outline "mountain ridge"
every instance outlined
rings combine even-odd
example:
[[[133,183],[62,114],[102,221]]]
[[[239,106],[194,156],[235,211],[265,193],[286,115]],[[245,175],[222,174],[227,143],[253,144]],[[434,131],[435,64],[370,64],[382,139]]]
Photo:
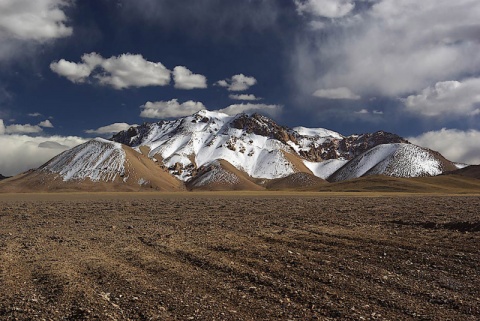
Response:
[[[31,177],[43,173],[51,175],[57,180],[70,183],[85,180],[97,182],[128,185],[130,189],[142,189],[146,187],[161,190],[201,189],[216,190],[300,188],[301,182],[313,186],[346,180],[375,175],[383,175],[395,177],[412,177],[433,176],[458,169],[454,163],[444,158],[440,153],[412,144],[396,134],[380,131],[358,135],[344,136],[328,129],[299,127],[290,128],[277,124],[274,120],[259,114],[246,114],[230,115],[204,110],[190,116],[139,125],[117,133],[108,140],[97,138],[62,153],[26,176]]]

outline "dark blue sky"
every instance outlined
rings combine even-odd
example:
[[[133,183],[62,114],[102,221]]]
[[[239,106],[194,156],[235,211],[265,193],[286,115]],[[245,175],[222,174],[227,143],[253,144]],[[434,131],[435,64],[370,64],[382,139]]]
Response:
[[[124,123],[112,128],[158,120],[162,115],[183,115],[200,108],[253,112],[265,113],[286,126],[325,127],[345,135],[380,130],[391,131],[442,152],[460,155],[456,160],[480,161],[476,153],[449,149],[447,144],[465,138],[470,149],[478,150],[480,107],[480,22],[480,6],[477,0],[461,0],[457,2],[428,0],[421,2],[410,0],[139,0],[52,0],[22,1],[8,0],[0,10],[0,93],[0,136],[11,141],[44,138],[73,136],[87,138],[99,135],[110,136],[108,129],[98,129],[117,123]],[[148,70],[155,63],[162,64],[171,80],[167,85],[158,79],[146,84],[141,82],[151,75]],[[179,65],[198,77],[175,81],[174,70]],[[97,63],[87,64],[81,57],[96,52]],[[120,74],[119,63],[123,54],[125,63],[136,61]],[[231,99],[231,95],[251,95],[259,100]],[[153,104],[148,113],[140,114],[148,101]],[[193,82],[193,89],[177,89]],[[118,85],[114,76],[120,76],[123,85]],[[59,142],[66,147],[74,143]],[[223,87],[216,82],[225,80]],[[177,103],[166,105],[175,99]]]

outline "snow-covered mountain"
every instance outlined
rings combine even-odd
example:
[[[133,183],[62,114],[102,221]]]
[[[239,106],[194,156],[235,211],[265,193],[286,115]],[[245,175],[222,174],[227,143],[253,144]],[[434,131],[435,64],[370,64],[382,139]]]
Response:
[[[410,177],[433,176],[439,175],[447,171],[456,169],[455,165],[436,152],[410,144],[394,143],[396,144],[384,144],[374,147],[353,159],[331,175],[328,179],[333,182],[357,178],[362,176],[379,175],[385,175],[395,177]]]
[[[85,190],[90,191],[94,190],[103,191],[107,190],[122,191],[133,191],[149,189],[172,191],[184,189],[184,184],[156,163],[125,145],[100,138],[96,138],[77,146],[58,155],[40,167],[4,181],[4,190],[11,191]]]
[[[96,138],[66,151],[58,156],[52,159],[39,169],[45,171],[55,174],[64,181],[89,179],[95,182],[101,181],[110,182],[125,178],[125,170],[126,154],[121,144],[98,138]]]
[[[154,123],[146,123],[118,133],[109,140],[97,138],[62,153],[39,168],[23,175],[34,185],[49,184],[53,186],[72,185],[87,182],[91,184],[98,183],[125,187],[129,190],[140,188],[153,188],[162,190],[195,189],[236,189],[297,188],[303,185],[315,186],[321,184],[327,184],[326,180],[333,182],[377,174],[399,177],[433,176],[456,169],[455,165],[436,152],[412,144],[397,135],[381,131],[369,134],[345,136],[327,129],[298,127],[287,128],[262,115],[256,114],[250,115],[242,114],[231,116],[221,113],[204,110],[187,117]]]
[[[224,160],[253,179],[271,180],[286,177],[295,173],[302,172],[313,174],[317,177],[334,181],[359,177],[365,175],[381,174],[393,176],[406,177],[437,175],[452,168],[453,164],[437,153],[411,144],[397,135],[380,131],[375,133],[359,135],[344,136],[336,132],[320,128],[297,127],[290,129],[279,125],[269,118],[258,114],[229,116],[218,112],[200,111],[194,115],[170,121],[165,121],[133,127],[114,136],[112,140],[132,147],[139,152],[146,152],[147,156],[164,164],[172,174],[185,182],[194,178],[200,169],[205,176],[205,168],[215,168],[216,172],[220,172],[214,162]]]
[[[355,157],[380,144],[393,143],[409,144],[406,140],[396,135],[380,131],[372,134],[344,136],[336,132],[320,128],[297,127],[292,129],[279,125],[272,120],[259,114],[230,116],[218,112],[200,111],[194,115],[170,121],[163,121],[151,124],[147,123],[116,134],[112,140],[132,147],[140,152],[147,150],[147,156],[164,164],[172,174],[184,181],[194,178],[202,167],[207,167],[217,160],[225,160],[239,170],[244,172],[254,179],[264,179],[268,180],[282,178],[300,172],[312,173],[318,177],[326,179]]]

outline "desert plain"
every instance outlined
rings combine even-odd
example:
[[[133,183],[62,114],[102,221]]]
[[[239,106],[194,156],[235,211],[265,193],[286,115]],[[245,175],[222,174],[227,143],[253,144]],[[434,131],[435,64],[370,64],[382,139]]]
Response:
[[[480,196],[476,194],[369,193],[267,192],[181,192],[177,193],[74,193],[0,194],[0,320],[480,320]]]

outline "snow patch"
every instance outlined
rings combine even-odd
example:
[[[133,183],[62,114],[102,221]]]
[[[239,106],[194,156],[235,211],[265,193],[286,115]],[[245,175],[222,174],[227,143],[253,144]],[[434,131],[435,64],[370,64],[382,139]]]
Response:
[[[340,159],[333,159],[320,162],[310,162],[305,160],[303,161],[307,168],[312,171],[314,175],[323,179],[326,179],[334,173],[343,166],[348,163],[348,160]]]

